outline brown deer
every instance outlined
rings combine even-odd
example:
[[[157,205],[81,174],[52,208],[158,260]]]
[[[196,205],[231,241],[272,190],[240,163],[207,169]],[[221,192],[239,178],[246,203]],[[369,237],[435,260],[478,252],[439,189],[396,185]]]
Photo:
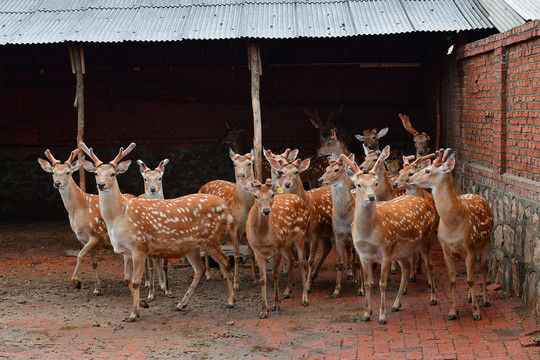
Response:
[[[255,197],[255,202],[249,213],[246,226],[246,232],[248,241],[255,254],[259,269],[261,290],[263,302],[259,318],[266,318],[268,314],[268,306],[266,290],[267,277],[266,272],[266,259],[272,255],[274,262],[273,276],[274,284],[274,304],[273,311],[280,311],[280,301],[278,281],[280,264],[283,254],[288,259],[289,267],[287,286],[282,299],[289,298],[292,288],[292,266],[297,256],[300,266],[303,286],[302,299],[302,306],[308,306],[307,280],[307,264],[304,257],[305,235],[309,222],[309,211],[304,201],[294,194],[283,194],[274,198],[273,183],[271,179],[267,179],[265,184],[261,184],[259,181],[240,178],[241,185]]]
[[[295,194],[305,201],[308,207],[310,215],[309,227],[306,233],[306,242],[309,246],[308,268],[307,289],[311,291],[311,282],[316,278],[324,260],[332,248],[331,239],[333,235],[332,224],[332,195],[331,188],[327,186],[306,191],[299,175],[309,167],[310,159],[306,159],[302,161],[299,158],[290,164],[283,160],[279,161],[270,158],[269,160],[274,168],[282,173],[279,183],[283,189],[284,193]],[[323,247],[321,257],[316,267],[313,266],[318,245],[319,239],[322,239]]]
[[[225,123],[227,128],[227,132],[220,139],[220,143],[227,145],[237,154],[244,154],[248,152],[249,148],[245,145],[244,140],[244,133],[246,125],[245,123],[240,126],[230,126],[226,121]]]
[[[416,159],[422,156],[430,153],[429,143],[428,143],[430,139],[428,134],[424,132],[420,132],[414,129],[411,124],[410,119],[408,115],[398,114],[399,117],[404,127],[409,133],[413,135],[413,139],[416,151]]]
[[[379,139],[386,135],[388,131],[388,128],[383,128],[378,133],[376,128],[370,130],[364,130],[363,135],[357,134],[355,136],[358,140],[362,142],[364,146],[366,146],[370,150],[380,150]]]
[[[96,250],[99,248],[112,249],[106,226],[99,209],[99,200],[98,196],[85,193],[80,189],[72,178],[72,174],[80,168],[82,164],[79,160],[73,162],[77,157],[79,150],[77,149],[73,150],[69,158],[64,163],[54,158],[49,149],[46,149],[45,154],[49,161],[39,158],[38,161],[43,170],[52,174],[53,180],[53,185],[59,192],[65,207],[68,213],[70,225],[77,238],[84,245],[77,256],[77,263],[71,279],[74,286],[79,289],[81,288],[81,282],[78,276],[80,266],[85,256],[89,255],[91,262],[95,281],[94,296],[101,295],[101,288],[99,276],[97,269],[98,262],[96,256]]]
[[[140,158],[137,162],[139,169],[144,181],[144,186],[145,192],[138,197],[144,197],[148,199],[164,199],[163,188],[163,184],[162,180],[166,165],[169,163],[169,159],[162,160],[157,167],[153,170],[147,167],[145,163]],[[170,297],[172,296],[169,285],[168,270],[168,259],[151,258],[147,258],[145,270],[145,286],[149,287],[149,292],[147,298],[148,301],[153,301],[155,297],[155,269],[157,269],[159,280],[160,288],[165,292],[165,296]]]
[[[204,264],[200,255],[201,247],[217,261],[226,277],[228,294],[227,307],[232,307],[235,299],[228,259],[221,249],[222,240],[230,230],[233,221],[225,201],[218,196],[203,194],[193,194],[174,199],[156,199],[128,198],[120,192],[117,176],[127,171],[131,161],[119,162],[136,147],[133,143],[125,150],[121,147],[118,155],[106,165],[84,144],[79,145],[94,163],[82,159],[85,170],[95,173],[99,197],[99,209],[106,224],[114,251],[124,256],[124,274],[133,298],[132,310],[127,321],[136,321],[140,316],[141,302],[139,298],[141,280],[146,257],[171,258],[186,257],[194,269],[195,275],[189,288],[180,303],[175,308],[181,311],[188,303],[204,273]]]
[[[451,171],[455,168],[456,152],[448,148],[444,152],[441,148],[432,164],[429,164],[430,160],[426,160],[426,167],[409,178],[409,185],[432,189],[435,203],[440,219],[438,229],[438,239],[441,244],[449,276],[451,295],[451,304],[448,319],[452,320],[457,319],[458,315],[456,300],[456,278],[455,259],[460,257],[464,258],[467,272],[467,283],[469,287],[468,299],[472,304],[472,311],[474,320],[481,320],[481,315],[474,291],[474,278],[475,256],[479,254],[480,268],[482,279],[483,303],[485,307],[490,306],[487,294],[486,283],[486,274],[487,262],[490,252],[493,223],[493,217],[492,212],[486,200],[479,195],[473,194],[457,195]]]
[[[351,168],[345,168],[356,189],[356,197],[355,214],[352,226],[352,234],[355,247],[360,257],[363,270],[366,293],[366,302],[362,321],[369,321],[372,312],[371,303],[371,284],[373,284],[372,267],[373,262],[381,262],[381,274],[379,284],[381,296],[379,319],[379,324],[386,324],[386,316],[385,299],[387,282],[391,260],[399,261],[402,271],[401,281],[397,296],[392,308],[392,312],[400,310],[403,293],[407,285],[410,266],[410,258],[418,248],[428,270],[428,278],[431,284],[431,305],[437,304],[433,272],[430,256],[430,252],[436,227],[435,212],[431,204],[424,198],[406,195],[386,202],[377,202],[375,192],[378,179],[377,170],[390,152],[387,146],[381,153],[376,165],[367,173],[362,172],[357,165],[344,155],[339,156],[341,160]]]
[[[357,257],[349,255],[349,250],[353,248],[351,229],[355,211],[355,200],[350,188],[350,181],[345,171],[343,161],[333,155],[328,158],[330,164],[327,168],[325,173],[319,180],[319,184],[323,186],[327,185],[332,187],[332,224],[338,255],[338,260],[336,282],[335,290],[332,296],[334,298],[341,296],[341,279],[344,267],[344,254],[347,250],[348,258],[348,267],[353,269],[353,277],[359,286],[357,291],[358,295],[364,295],[363,273],[360,269],[360,263],[356,263]],[[351,162],[354,162],[354,153],[348,156]],[[353,260],[351,265],[351,257]]]
[[[297,158],[299,151],[298,149],[292,150],[288,147],[283,153],[279,154],[275,154],[270,150],[263,149],[263,153],[267,161],[263,163],[263,178],[271,178],[275,185],[280,175],[278,171],[271,166],[269,158],[271,158],[277,161],[283,160],[289,163],[293,162]]]
[[[234,253],[234,286],[235,292],[239,287],[239,267],[241,258],[240,255],[240,240],[245,239],[246,223],[249,211],[253,205],[254,201],[253,194],[245,190],[238,179],[245,178],[250,180],[254,180],[253,165],[253,161],[254,155],[253,151],[242,155],[236,153],[231,149],[229,149],[229,154],[234,167],[236,183],[222,180],[213,180],[203,185],[199,190],[199,194],[212,194],[220,197],[225,200],[233,218],[233,225],[231,228],[230,237],[233,245]],[[248,243],[248,248],[250,256],[251,262],[252,275],[254,282],[257,282],[257,276],[253,252]],[[209,276],[208,265],[207,261],[207,277]]]

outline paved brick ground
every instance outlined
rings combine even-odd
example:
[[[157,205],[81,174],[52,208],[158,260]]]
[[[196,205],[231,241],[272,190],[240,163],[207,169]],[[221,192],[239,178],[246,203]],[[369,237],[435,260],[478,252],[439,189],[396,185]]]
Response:
[[[460,320],[447,321],[449,301],[445,293],[448,289],[446,271],[443,265],[440,247],[435,247],[433,255],[435,266],[439,305],[429,306],[429,294],[424,274],[419,275],[416,283],[411,284],[400,312],[390,313],[400,275],[392,275],[387,297],[388,325],[378,325],[379,292],[375,289],[373,299],[375,303],[373,320],[367,323],[358,321],[365,299],[356,296],[353,284],[344,280],[344,295],[338,299],[330,299],[334,283],[334,273],[328,265],[314,284],[309,307],[301,307],[297,284],[292,299],[283,301],[280,313],[271,313],[268,319],[257,319],[260,291],[256,285],[243,285],[238,295],[236,309],[224,310],[224,285],[221,279],[213,279],[202,284],[197,291],[194,303],[183,313],[166,311],[159,307],[161,303],[169,309],[179,300],[180,294],[173,300],[159,296],[149,310],[144,310],[142,321],[128,324],[120,321],[129,312],[129,293],[120,280],[121,266],[120,257],[107,253],[99,257],[107,263],[100,266],[105,287],[104,295],[96,298],[89,295],[91,288],[76,290],[67,286],[75,259],[63,256],[29,257],[21,254],[20,258],[0,256],[0,357],[27,359],[34,358],[91,359],[148,359],[163,358],[208,359],[269,358],[294,359],[540,359],[540,348],[531,343],[531,334],[539,330],[533,319],[521,319],[522,304],[519,299],[505,298],[494,286],[490,286],[491,308],[481,308],[483,320],[474,322],[466,296],[462,262],[458,282]],[[223,298],[219,306],[205,305],[201,294],[216,292]],[[41,289],[55,290],[66,288],[66,294],[42,295],[31,290],[38,277]],[[192,273],[189,268],[178,268],[175,276]],[[23,289],[15,293],[14,279],[20,279]],[[244,284],[249,281],[249,268],[243,268]],[[214,312],[207,313],[210,306]]]

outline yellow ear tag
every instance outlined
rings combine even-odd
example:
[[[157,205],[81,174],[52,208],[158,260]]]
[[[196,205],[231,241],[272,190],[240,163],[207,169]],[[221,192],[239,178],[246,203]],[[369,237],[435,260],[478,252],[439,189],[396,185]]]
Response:
[[[276,189],[276,193],[279,194],[283,194],[283,188],[280,186]]]

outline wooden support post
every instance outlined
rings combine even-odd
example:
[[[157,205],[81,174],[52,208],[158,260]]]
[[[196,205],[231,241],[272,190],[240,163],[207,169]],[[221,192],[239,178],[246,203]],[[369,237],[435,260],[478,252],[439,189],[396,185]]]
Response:
[[[76,95],[74,105],[77,109],[78,120],[77,125],[77,138],[76,142],[78,147],[84,140],[84,124],[85,120],[84,107],[84,85],[83,76],[85,73],[85,68],[84,53],[82,44],[69,45],[70,56],[72,67],[72,71],[76,76]],[[86,191],[86,181],[84,168],[81,167],[79,171],[80,181],[79,185],[82,191]],[[85,154],[80,150],[78,157],[81,159]]]
[[[255,178],[262,182],[262,133],[261,116],[260,99],[259,95],[260,91],[260,77],[262,74],[262,70],[260,54],[260,48],[258,43],[251,41],[248,42],[249,67],[251,74],[251,95],[253,115],[253,126],[254,134],[253,141],[255,156],[254,170],[255,174]]]

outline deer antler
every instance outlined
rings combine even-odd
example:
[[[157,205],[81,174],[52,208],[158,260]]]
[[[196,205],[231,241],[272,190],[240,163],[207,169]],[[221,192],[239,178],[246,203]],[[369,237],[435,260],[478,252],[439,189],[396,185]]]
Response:
[[[322,123],[322,120],[320,118],[316,109],[314,113],[311,113],[305,106],[304,108],[304,112],[311,118],[319,123]]]
[[[368,172],[374,175],[376,175],[376,173],[381,164],[385,161],[389,154],[389,146],[387,145],[380,154],[375,164],[371,170]]]
[[[71,166],[72,161],[76,158],[79,152],[79,149],[74,149],[71,153],[69,158],[64,162],[67,164],[70,166]]]
[[[452,153],[454,157],[456,155],[455,150],[453,153],[451,148],[447,148],[444,152],[444,154],[442,158],[441,163],[443,163],[449,158]]]
[[[97,167],[103,164],[103,162],[97,158],[97,156],[93,153],[93,149],[92,148],[88,148],[84,142],[81,142],[79,145],[80,148],[93,160],[96,167]]]
[[[415,155],[412,155],[408,156],[404,156],[402,157],[403,161],[403,165],[405,166],[406,165],[410,165],[410,161],[414,160],[415,159]]]
[[[363,173],[362,170],[360,170],[357,164],[346,156],[345,154],[341,154],[339,158],[339,160],[340,160],[347,165],[358,175]]]
[[[426,155],[422,157],[420,157],[410,164],[411,165],[416,167],[417,166],[422,162],[428,159],[433,159],[437,157],[437,154],[433,153]]]
[[[272,187],[273,186],[273,182],[272,179],[268,178],[267,178],[265,182],[265,185],[269,187]]]
[[[163,168],[169,163],[169,159],[164,159],[164,161],[163,159],[155,170],[159,171],[163,171]]]
[[[441,149],[435,152],[436,156],[436,158],[433,162],[433,165],[438,167],[439,166],[442,164],[442,159],[444,155],[444,149],[441,148]]]
[[[44,153],[47,158],[51,161],[51,163],[53,166],[59,163],[61,163],[62,162],[54,158],[52,154],[48,148]]]
[[[143,172],[146,172],[151,170],[151,169],[147,167],[147,166],[142,160],[138,159],[137,162],[138,165],[143,168]]]
[[[408,115],[398,114],[399,117],[405,129],[414,136],[421,134],[418,131],[413,128],[410,122],[410,119]]]
[[[122,146],[119,151],[119,154],[111,161],[108,163],[116,167],[119,161],[128,154],[136,147],[135,143],[132,143],[124,150]]]
[[[333,109],[328,119],[329,124],[331,122],[340,115],[344,107],[344,104],[341,104],[338,109]]]

